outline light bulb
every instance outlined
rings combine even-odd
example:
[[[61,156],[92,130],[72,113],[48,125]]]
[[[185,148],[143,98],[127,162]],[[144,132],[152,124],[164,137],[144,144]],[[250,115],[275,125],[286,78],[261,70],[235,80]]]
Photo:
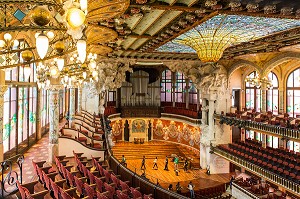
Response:
[[[80,0],[80,6],[81,10],[85,10],[83,11],[87,10],[87,3],[88,5],[87,0]]]
[[[86,71],[85,73],[84,71],[83,74],[82,74],[84,79],[86,79],[87,75]]]
[[[4,40],[9,41],[13,38],[12,37],[10,33],[5,33],[4,36]]]
[[[99,74],[98,73],[97,71],[93,71],[92,74],[93,77],[95,77]]]
[[[57,60],[56,60],[59,71],[63,71],[62,70],[64,66],[64,59],[62,58],[57,58]]]
[[[31,74],[31,67],[27,66],[25,66],[24,69],[25,82],[26,80],[27,82]]]
[[[19,41],[18,40],[14,40],[13,46],[17,47],[18,45],[19,47]]]
[[[48,31],[50,32],[47,32],[47,36],[49,39],[53,39],[54,37],[54,33],[52,31]]]
[[[58,67],[52,66],[50,69],[50,74],[53,78],[57,78],[59,76],[59,72],[57,68]]]
[[[50,84],[50,80],[48,78],[46,81],[46,86],[49,86]]]
[[[68,9],[66,16],[66,20],[69,26],[74,29],[79,27],[84,23],[85,19],[85,13],[81,10],[77,8],[70,8],[72,9]]]
[[[79,57],[79,60],[82,62],[80,63],[84,63],[84,62],[86,58],[86,41],[84,40],[78,40],[77,45],[77,49]]]
[[[96,67],[96,62],[93,60],[91,60],[89,64],[89,67],[93,69],[97,68]]]
[[[49,43],[48,37],[44,34],[42,33],[37,37],[36,41],[36,45],[37,51],[41,59],[43,59],[46,55],[48,51]]]
[[[5,45],[5,41],[4,40],[0,40],[0,48],[3,48]]]

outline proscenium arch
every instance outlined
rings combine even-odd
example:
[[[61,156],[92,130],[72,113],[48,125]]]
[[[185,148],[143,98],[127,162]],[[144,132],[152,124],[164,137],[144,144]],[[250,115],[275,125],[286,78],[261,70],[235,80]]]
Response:
[[[230,79],[231,75],[238,69],[241,67],[246,66],[250,66],[251,70],[257,71],[259,75],[260,74],[262,73],[261,68],[254,63],[250,61],[244,60],[240,60],[231,65],[229,70],[228,73],[228,79]]]
[[[300,60],[300,53],[294,52],[285,52],[287,53],[283,53],[273,58],[265,63],[263,69],[263,75],[268,75],[274,68],[283,63],[294,59]]]

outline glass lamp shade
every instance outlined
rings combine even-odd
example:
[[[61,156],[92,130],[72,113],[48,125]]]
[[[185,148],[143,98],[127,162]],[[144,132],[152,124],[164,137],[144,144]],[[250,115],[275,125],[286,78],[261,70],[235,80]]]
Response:
[[[57,62],[57,64],[59,71],[63,71],[62,70],[64,66],[64,59],[62,58],[58,58],[56,62]]]
[[[91,60],[89,64],[89,68],[91,68],[91,70],[95,69],[96,67],[96,62],[93,60]]]
[[[9,41],[12,39],[12,35],[9,33],[5,33],[4,36],[4,40]]]
[[[83,63],[84,63],[84,62],[86,58],[86,41],[84,40],[78,40],[77,45],[77,49],[79,57],[80,62]]]
[[[87,75],[86,71],[85,73],[84,71],[83,74],[82,74],[84,79],[86,79]]]
[[[81,10],[77,8],[70,8],[67,12],[66,19],[68,24],[71,28],[75,28],[74,29],[79,27],[84,23],[85,19],[85,13]]]
[[[80,6],[81,10],[87,10],[87,4],[88,6],[87,0],[80,0]]]
[[[57,68],[58,67],[52,66],[50,69],[50,74],[53,78],[57,78],[59,76],[59,72]]]
[[[93,77],[95,77],[99,74],[98,73],[97,71],[93,71],[92,74]]]
[[[4,40],[0,40],[0,48],[3,48],[6,44]]]
[[[45,57],[48,51],[49,43],[48,37],[44,34],[43,33],[39,34],[39,35],[36,40],[36,46],[38,54],[42,60]]]
[[[29,81],[28,80],[31,74],[31,67],[29,66],[25,66],[24,69],[24,75],[25,81]]]

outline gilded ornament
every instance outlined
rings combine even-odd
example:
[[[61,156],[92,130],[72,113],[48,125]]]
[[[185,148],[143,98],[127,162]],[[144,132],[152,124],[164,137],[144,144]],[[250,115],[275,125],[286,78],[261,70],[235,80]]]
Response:
[[[21,53],[22,59],[26,62],[27,62],[31,61],[33,57],[33,54],[30,50],[26,50]]]
[[[63,41],[59,41],[55,43],[54,48],[57,52],[59,54],[63,53],[63,52],[65,48],[64,42]]]
[[[43,26],[47,25],[50,21],[51,16],[50,12],[46,8],[41,6],[38,6],[32,10],[31,17],[34,23],[39,26]]]

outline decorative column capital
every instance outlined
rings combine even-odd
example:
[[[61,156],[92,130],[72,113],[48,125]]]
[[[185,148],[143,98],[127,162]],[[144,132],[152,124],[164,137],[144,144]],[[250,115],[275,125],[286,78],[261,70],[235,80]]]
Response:
[[[50,85],[46,87],[46,90],[53,91],[59,91],[64,89],[64,86],[62,85]]]
[[[72,89],[80,88],[76,85],[68,85],[67,88]]]
[[[7,85],[0,85],[0,96],[1,98],[4,97],[5,92],[7,91],[8,87]]]

